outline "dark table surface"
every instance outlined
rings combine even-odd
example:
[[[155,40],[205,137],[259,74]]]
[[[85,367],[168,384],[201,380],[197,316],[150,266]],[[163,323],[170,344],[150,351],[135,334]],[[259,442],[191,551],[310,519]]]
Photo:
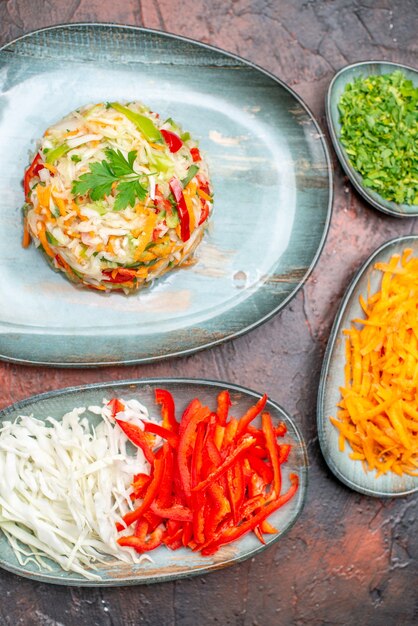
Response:
[[[98,590],[47,586],[0,571],[0,625],[37,624],[44,626],[99,625],[248,625],[410,625],[418,623],[418,516],[417,497],[381,500],[358,495],[341,485],[327,469],[319,449],[316,428],[316,397],[321,363],[333,318],[351,276],[373,250],[394,236],[418,232],[416,219],[399,220],[379,213],[366,205],[346,180],[333,151],[335,193],[332,223],[325,248],[313,274],[285,310],[261,327],[236,340],[186,358],[149,365],[83,370],[32,368],[10,364],[0,364],[0,408],[38,392],[72,385],[129,378],[176,376],[193,377],[205,372],[205,377],[229,381],[264,391],[288,410],[300,426],[308,446],[310,470],[308,497],[302,516],[288,535],[257,557],[230,568],[204,576],[158,585]],[[271,71],[294,89],[311,108],[325,131],[324,98],[329,81],[338,69],[351,62],[370,59],[390,60],[417,66],[418,50],[417,30],[418,10],[417,0],[269,0],[53,0],[0,0],[0,46],[33,29],[60,23],[96,21],[122,23],[159,29],[210,43],[240,55]]]

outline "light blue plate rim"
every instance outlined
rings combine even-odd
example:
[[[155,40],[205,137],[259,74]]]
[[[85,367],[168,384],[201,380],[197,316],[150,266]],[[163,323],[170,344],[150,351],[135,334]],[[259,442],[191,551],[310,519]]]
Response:
[[[330,83],[326,94],[325,103],[326,118],[332,144],[342,167],[352,184],[361,196],[372,206],[385,214],[401,218],[418,217],[418,205],[413,205],[397,204],[384,198],[375,192],[371,193],[362,183],[362,177],[352,166],[340,141],[339,136],[334,124],[331,109],[332,94],[337,80],[345,73],[356,68],[367,67],[371,65],[379,65],[390,66],[394,69],[401,69],[416,73],[418,77],[418,70],[410,66],[398,63],[381,60],[366,60],[347,65],[340,69],[334,76]],[[413,212],[409,210],[410,207],[417,207]]]
[[[327,418],[324,408],[328,374],[330,370],[330,363],[335,344],[338,338],[337,334],[348,302],[355,291],[358,283],[365,271],[372,266],[375,259],[386,249],[403,242],[415,241],[418,242],[418,235],[408,235],[399,237],[389,240],[383,244],[373,252],[356,272],[349,285],[341,302],[332,326],[324,357],[320,375],[317,400],[317,424],[318,438],[322,454],[328,466],[337,478],[348,487],[362,494],[381,498],[400,497],[409,495],[418,491],[418,484],[411,489],[389,493],[373,489],[360,486],[345,475],[335,463],[330,453],[325,436],[324,422]]]

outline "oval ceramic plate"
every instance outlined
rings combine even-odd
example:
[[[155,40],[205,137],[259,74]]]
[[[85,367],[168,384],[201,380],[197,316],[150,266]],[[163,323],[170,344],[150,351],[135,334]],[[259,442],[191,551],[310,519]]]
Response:
[[[0,358],[16,362],[71,366],[142,362],[190,353],[241,334],[262,323],[287,304],[316,262],[324,241],[330,217],[331,181],[327,149],[320,129],[302,101],[278,79],[238,58],[211,47],[167,34],[130,27],[92,24],[60,26],[32,33],[14,41],[0,51],[0,133],[3,139],[0,154],[0,271],[0,301],[8,305],[0,307]],[[21,246],[22,224],[20,207],[23,203],[22,174],[37,140],[49,125],[77,107],[88,102],[140,99],[164,117],[172,116],[198,139],[209,163],[215,194],[215,211],[194,266],[174,272],[150,288],[129,297],[119,294],[106,295],[76,288],[61,275],[53,273],[34,246],[24,251]]]
[[[374,191],[364,186],[362,177],[351,164],[344,147],[340,141],[341,128],[338,104],[346,85],[359,76],[377,75],[391,73],[398,69],[403,71],[406,76],[418,87],[418,72],[411,67],[389,62],[371,61],[356,63],[342,68],[334,77],[329,86],[326,99],[326,113],[328,125],[333,145],[342,166],[347,175],[356,189],[371,205],[384,213],[399,217],[409,217],[418,216],[418,205],[411,205],[399,204],[387,200]]]
[[[380,288],[382,272],[374,269],[374,263],[388,261],[394,253],[401,253],[406,248],[412,248],[414,256],[418,256],[418,236],[406,236],[389,241],[373,253],[355,276],[344,297],[333,325],[325,355],[321,374],[318,397],[317,420],[319,439],[323,455],[331,470],[340,480],[351,488],[365,494],[379,497],[392,496],[403,496],[418,490],[418,477],[406,476],[399,477],[391,472],[376,479],[375,472],[364,472],[361,461],[354,461],[349,458],[351,449],[347,443],[345,452],[339,452],[337,430],[330,421],[330,415],[335,417],[340,396],[339,388],[344,385],[345,346],[342,330],[350,327],[351,319],[364,317],[359,301],[360,294],[366,297],[369,283],[372,294]]]
[[[227,566],[253,556],[265,548],[252,533],[233,543],[223,547],[213,556],[205,557],[184,548],[173,552],[162,546],[152,552],[153,563],[144,563],[140,565],[129,565],[111,559],[96,572],[100,577],[99,581],[89,581],[76,574],[62,570],[57,564],[50,562],[53,572],[40,570],[32,564],[21,566],[17,561],[4,535],[0,531],[0,566],[15,573],[41,581],[59,584],[94,586],[126,585],[167,581],[196,574],[201,574]],[[197,397],[205,404],[215,409],[217,395],[221,389],[229,389],[232,401],[231,414],[239,418],[261,395],[238,386],[220,382],[184,379],[147,379],[92,385],[61,390],[39,395],[11,406],[0,412],[0,420],[14,420],[18,415],[31,414],[40,419],[50,416],[59,419],[74,407],[100,405],[104,398],[109,399],[115,396],[126,399],[136,398],[146,405],[152,414],[159,415],[154,399],[154,389],[161,387],[169,390],[174,396],[178,416],[193,397]],[[281,531],[276,535],[266,535],[266,547],[273,543],[292,527],[300,513],[304,503],[307,484],[307,458],[305,445],[297,427],[281,407],[269,400],[266,407],[270,412],[274,423],[285,421],[288,431],[283,440],[292,444],[292,450],[283,472],[283,491],[290,486],[289,473],[297,473],[300,480],[299,488],[293,499],[268,519]],[[101,418],[87,411],[86,415],[92,424],[97,424]]]

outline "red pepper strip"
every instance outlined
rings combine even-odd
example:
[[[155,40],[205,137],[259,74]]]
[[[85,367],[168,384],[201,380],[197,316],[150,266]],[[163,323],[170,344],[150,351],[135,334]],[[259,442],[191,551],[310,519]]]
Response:
[[[179,434],[181,438],[191,418],[199,408],[203,407],[202,406],[199,400],[195,397],[188,405],[183,413],[179,427]]]
[[[188,457],[190,454],[193,441],[196,435],[196,429],[198,424],[203,421],[207,421],[210,415],[210,410],[206,407],[198,408],[193,415],[191,415],[187,425],[180,437],[177,453],[177,459],[179,472],[184,493],[187,501],[189,501],[191,496],[191,480],[190,471],[188,465]]]
[[[268,454],[265,448],[265,439],[263,434],[264,443],[263,446],[257,445],[254,446],[251,451],[251,454],[261,459],[265,459],[268,458]],[[251,432],[250,434],[253,436]]]
[[[183,546],[187,546],[191,540],[193,536],[193,523],[185,523],[184,526],[182,540]]]
[[[165,466],[165,454],[169,444],[164,444],[163,449],[163,456],[155,458],[153,477],[147,491],[141,504],[138,508],[133,511],[128,512],[123,518],[126,526],[130,526],[134,522],[139,519],[149,509],[157,494],[161,484]],[[117,530],[120,531],[126,527],[121,524],[117,524]]]
[[[149,446],[145,436],[143,432],[139,427],[134,424],[121,420],[115,419],[116,422],[120,427],[131,442],[143,451],[145,457],[148,462],[152,465],[154,462],[154,454]]]
[[[215,427],[214,438],[214,443],[216,446],[218,450],[221,450],[225,431],[225,427],[217,424]]]
[[[277,534],[278,532],[279,531],[266,520],[262,520],[264,521],[260,524],[260,529],[262,533],[269,534]]]
[[[249,425],[245,431],[255,437],[257,441],[257,445],[262,447],[263,448],[265,458],[267,455],[265,449],[265,437],[263,432],[255,427],[251,425]]]
[[[261,495],[265,498],[265,489],[266,485],[261,477],[257,473],[253,473],[250,477],[250,480],[248,486],[248,494],[250,498],[257,497],[255,496]]]
[[[184,243],[190,238],[190,219],[188,209],[184,197],[181,184],[177,178],[173,177],[169,182],[169,185],[172,192],[177,203],[177,209],[179,216],[180,222],[180,226],[181,238]]]
[[[242,465],[240,463],[236,463],[228,470],[227,475],[230,498],[234,523],[237,524],[240,522],[240,517],[241,509],[245,496],[245,487],[243,469]]]
[[[253,529],[253,531],[254,533],[259,540],[264,546],[266,543],[263,537],[260,527],[260,524]]]
[[[281,475],[277,444],[273,426],[270,414],[267,412],[262,414],[262,427],[266,440],[266,445],[269,455],[273,471],[273,480],[272,487],[276,496],[280,495],[281,487]]]
[[[141,553],[152,550],[158,547],[162,543],[163,531],[161,528],[158,528],[150,534],[149,539],[145,541],[135,536],[124,536],[120,537],[117,541],[119,545],[133,547],[137,552]]]
[[[137,498],[142,498],[151,480],[151,476],[146,474],[139,474],[134,477],[134,482],[132,483],[132,487],[134,490],[134,496]]]
[[[109,282],[115,284],[119,284],[127,282],[131,280],[136,277],[136,271],[125,268],[114,268],[116,269],[103,270],[102,273],[104,277],[104,282]]]
[[[291,450],[291,445],[289,444],[282,444],[278,446],[279,450],[278,454],[279,458],[279,463],[281,464],[287,461],[288,458]]]
[[[196,486],[191,489],[195,492],[205,490],[209,485],[217,480],[221,476],[235,463],[237,459],[242,453],[253,445],[256,440],[252,437],[245,437],[238,445],[225,459],[221,465],[216,468],[206,479],[202,481]]]
[[[228,390],[223,390],[218,394],[217,401],[217,407],[218,425],[225,426],[227,420],[229,409],[231,405],[230,395]]]
[[[176,153],[183,145],[182,141],[178,135],[171,131],[161,129],[160,131],[163,136],[165,141],[168,146],[171,153]]]
[[[199,227],[208,217],[209,215],[209,206],[207,202],[207,201],[202,198],[200,198],[201,204],[201,212],[198,224]]]
[[[164,544],[171,550],[176,550],[182,547],[183,543],[183,535],[184,533],[182,525],[176,532],[168,536],[163,539]]]
[[[231,418],[227,424],[225,428],[224,436],[222,444],[222,449],[228,449],[230,445],[233,441],[236,435],[238,425],[238,421],[235,418]]]
[[[175,504],[170,507],[164,508],[160,507],[158,503],[154,502],[151,506],[151,511],[163,518],[171,519],[176,521],[185,522],[190,522],[194,519],[192,513],[190,509],[179,504]]]
[[[208,489],[207,494],[209,495],[211,502],[211,506],[205,520],[205,535],[209,540],[217,530],[218,526],[231,511],[230,503],[228,499],[225,495],[224,491],[219,483],[213,483]]]
[[[196,147],[194,147],[190,149],[191,157],[192,155],[193,162],[196,162],[201,160],[201,156],[198,148]]]
[[[154,423],[150,422],[144,422],[144,431],[152,433],[166,439],[172,448],[176,448],[178,445],[178,436],[171,431],[164,427]]]
[[[163,522],[162,518],[154,513],[149,509],[144,513],[143,517],[148,523],[148,532],[152,532]]]
[[[135,527],[135,531],[134,535],[143,541],[145,540],[148,530],[148,522],[147,520],[142,518],[143,519],[138,520]]]
[[[262,479],[265,485],[267,485],[271,483],[273,479],[273,472],[272,468],[259,458],[251,453],[249,453],[246,458],[247,458],[253,471],[257,473]]]
[[[287,428],[285,424],[286,423],[280,422],[274,429],[276,437],[283,437],[287,432]]]
[[[256,527],[270,515],[289,501],[294,495],[298,488],[299,480],[297,475],[291,473],[290,477],[291,485],[288,491],[284,494],[273,500],[268,501],[266,505],[256,514],[251,517],[238,526],[224,528],[211,543],[206,545],[201,551],[203,555],[207,555],[212,554],[217,551],[220,546],[230,543],[234,541]]]
[[[161,405],[161,412],[163,420],[163,427],[177,433],[179,425],[175,417],[175,405],[173,397],[169,391],[161,389],[155,389],[155,399],[156,403]]]
[[[195,443],[192,455],[191,470],[191,485],[194,486],[200,481],[203,469],[203,451],[205,436],[205,422],[200,422],[197,427],[197,431]],[[205,538],[204,532],[205,526],[205,517],[204,513],[205,509],[205,499],[203,494],[193,494],[191,496],[192,509],[193,513],[193,536],[195,541],[200,544],[205,542]]]
[[[155,503],[161,508],[167,508],[171,506],[173,502],[173,498],[172,494],[173,488],[173,477],[174,455],[173,450],[169,447],[167,447],[164,460],[165,464],[164,469],[164,473],[158,492]],[[154,510],[154,512],[163,517],[159,512]]]
[[[236,438],[240,438],[247,429],[247,428],[250,423],[264,408],[268,398],[265,393],[262,398],[253,406],[251,407],[239,421],[237,431]]]
[[[108,403],[107,406],[111,409],[113,418],[118,414],[116,413],[123,412],[125,409],[125,405],[116,398],[112,398]]]
[[[24,184],[24,191],[26,200],[28,200],[30,191],[31,191],[30,186],[30,182],[33,177],[37,176],[40,170],[44,167],[41,155],[37,153],[34,158],[32,162],[25,172],[23,184]]]

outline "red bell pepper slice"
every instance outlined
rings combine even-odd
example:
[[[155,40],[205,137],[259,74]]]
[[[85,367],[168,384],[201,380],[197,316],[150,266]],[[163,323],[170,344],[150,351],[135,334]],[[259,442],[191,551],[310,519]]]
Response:
[[[241,509],[245,496],[245,487],[243,469],[242,465],[240,463],[236,463],[228,470],[227,475],[228,487],[234,523],[239,524]]]
[[[278,450],[279,462],[281,464],[286,462],[289,456],[291,449],[291,445],[289,444],[282,444],[278,446],[279,452]]]
[[[199,149],[196,147],[194,147],[190,149],[191,157],[192,155],[193,162],[196,162],[201,160],[201,157]]]
[[[264,483],[266,485],[270,484],[273,479],[273,472],[272,468],[267,465],[262,459],[255,455],[251,453],[249,453],[246,458],[247,458],[253,471],[257,473],[260,476]]]
[[[278,532],[279,531],[266,520],[263,520],[260,525],[260,529],[262,533],[269,534],[277,534]]]
[[[253,406],[251,407],[239,421],[236,435],[237,439],[244,434],[248,426],[253,419],[258,415],[259,415],[264,408],[268,398],[265,393],[262,398]]]
[[[164,428],[169,429],[176,433],[177,433],[178,429],[178,423],[175,417],[175,405],[173,397],[171,393],[166,390],[160,389],[155,389],[155,400],[157,404],[161,405],[161,412],[163,420],[163,424]]]
[[[231,407],[231,402],[230,395],[228,390],[223,390],[218,394],[217,401],[217,408],[218,424],[224,426],[226,423],[230,405]]]
[[[38,175],[40,170],[44,167],[43,163],[42,158],[39,151],[35,156],[32,162],[25,172],[23,184],[24,184],[24,191],[26,200],[30,199],[29,198],[30,188],[30,182],[32,178]]]
[[[291,485],[288,491],[284,494],[273,500],[267,501],[266,505],[257,513],[237,526],[227,528],[223,528],[214,540],[202,549],[202,554],[207,555],[212,554],[217,551],[220,546],[231,543],[259,525],[264,520],[275,511],[279,509],[293,497],[298,488],[299,481],[297,475],[291,473],[290,477]]]
[[[120,537],[117,541],[120,546],[126,546],[133,547],[138,553],[142,553],[147,551],[151,551],[161,545],[163,536],[163,529],[157,528],[149,536],[148,540],[144,540],[139,537],[134,536],[124,536]]]
[[[116,398],[112,398],[107,404],[107,406],[111,409],[113,419],[119,412],[123,412],[125,410],[125,406],[121,401]]]
[[[151,506],[151,511],[162,518],[170,519],[175,521],[186,522],[192,522],[193,518],[192,513],[190,509],[179,504],[175,504],[170,507],[164,508],[160,507],[158,503],[154,502]]]
[[[181,238],[183,242],[187,242],[190,237],[190,218],[186,203],[184,197],[181,183],[177,178],[173,177],[169,182],[169,185],[177,204],[177,208],[179,216],[180,222],[180,226]]]
[[[150,484],[142,502],[138,508],[127,513],[123,518],[123,519],[127,527],[136,521],[141,518],[144,513],[149,509],[157,494],[161,484],[165,466],[165,455],[168,448],[168,444],[164,444],[163,449],[163,453],[161,457],[156,457],[155,459],[153,476]],[[116,525],[118,531],[124,530],[125,526],[121,524]]]
[[[208,420],[210,416],[210,410],[206,407],[200,407],[191,415],[187,425],[182,433],[180,433],[180,438],[178,448],[177,460],[180,477],[184,493],[187,501],[189,501],[191,496],[191,477],[188,465],[188,457],[191,453],[192,445],[196,436],[196,430],[199,423]]]
[[[115,269],[103,270],[102,273],[104,277],[105,282],[109,282],[115,284],[119,284],[131,281],[132,279],[136,277],[136,271],[126,268],[117,268]]]
[[[138,520],[135,527],[135,531],[134,536],[144,541],[148,532],[148,527],[149,525],[147,520],[143,518],[139,520]]]
[[[202,421],[198,423],[196,430],[196,436],[191,463],[191,485],[194,486],[200,481],[204,467],[203,453],[205,436],[205,423]],[[203,494],[193,494],[191,496],[191,500],[193,515],[193,536],[195,541],[199,543],[204,543],[205,539],[204,531],[205,525],[205,500]]]
[[[216,468],[207,478],[191,489],[195,492],[204,490],[226,472],[236,461],[239,456],[243,454],[243,452],[249,448],[254,444],[255,440],[253,437],[245,437],[226,458],[221,465]]]
[[[135,476],[133,481],[132,486],[134,493],[135,498],[142,498],[148,486],[151,481],[151,476],[143,473],[142,473]]]
[[[152,465],[154,462],[154,454],[151,449],[147,441],[143,431],[136,425],[125,421],[116,419],[115,421],[120,427],[131,442],[136,446],[142,450],[147,461]]]
[[[144,431],[157,435],[167,440],[172,448],[176,448],[178,445],[178,436],[171,431],[164,427],[154,423],[150,422],[144,422]]]
[[[266,543],[262,534],[261,530],[260,525],[257,525],[253,530],[254,533],[259,540],[264,546]]]
[[[272,488],[276,496],[279,496],[281,488],[281,475],[277,444],[270,414],[267,412],[262,414],[262,427],[266,440],[266,445],[269,455],[273,471],[273,479]]]
[[[171,153],[177,153],[183,145],[183,143],[179,136],[173,132],[168,130],[161,129],[160,131],[163,136],[166,143]]]
[[[199,220],[198,225],[199,226],[204,222],[205,222],[209,215],[209,206],[207,202],[207,201],[202,198],[201,199],[201,206],[202,206]]]

